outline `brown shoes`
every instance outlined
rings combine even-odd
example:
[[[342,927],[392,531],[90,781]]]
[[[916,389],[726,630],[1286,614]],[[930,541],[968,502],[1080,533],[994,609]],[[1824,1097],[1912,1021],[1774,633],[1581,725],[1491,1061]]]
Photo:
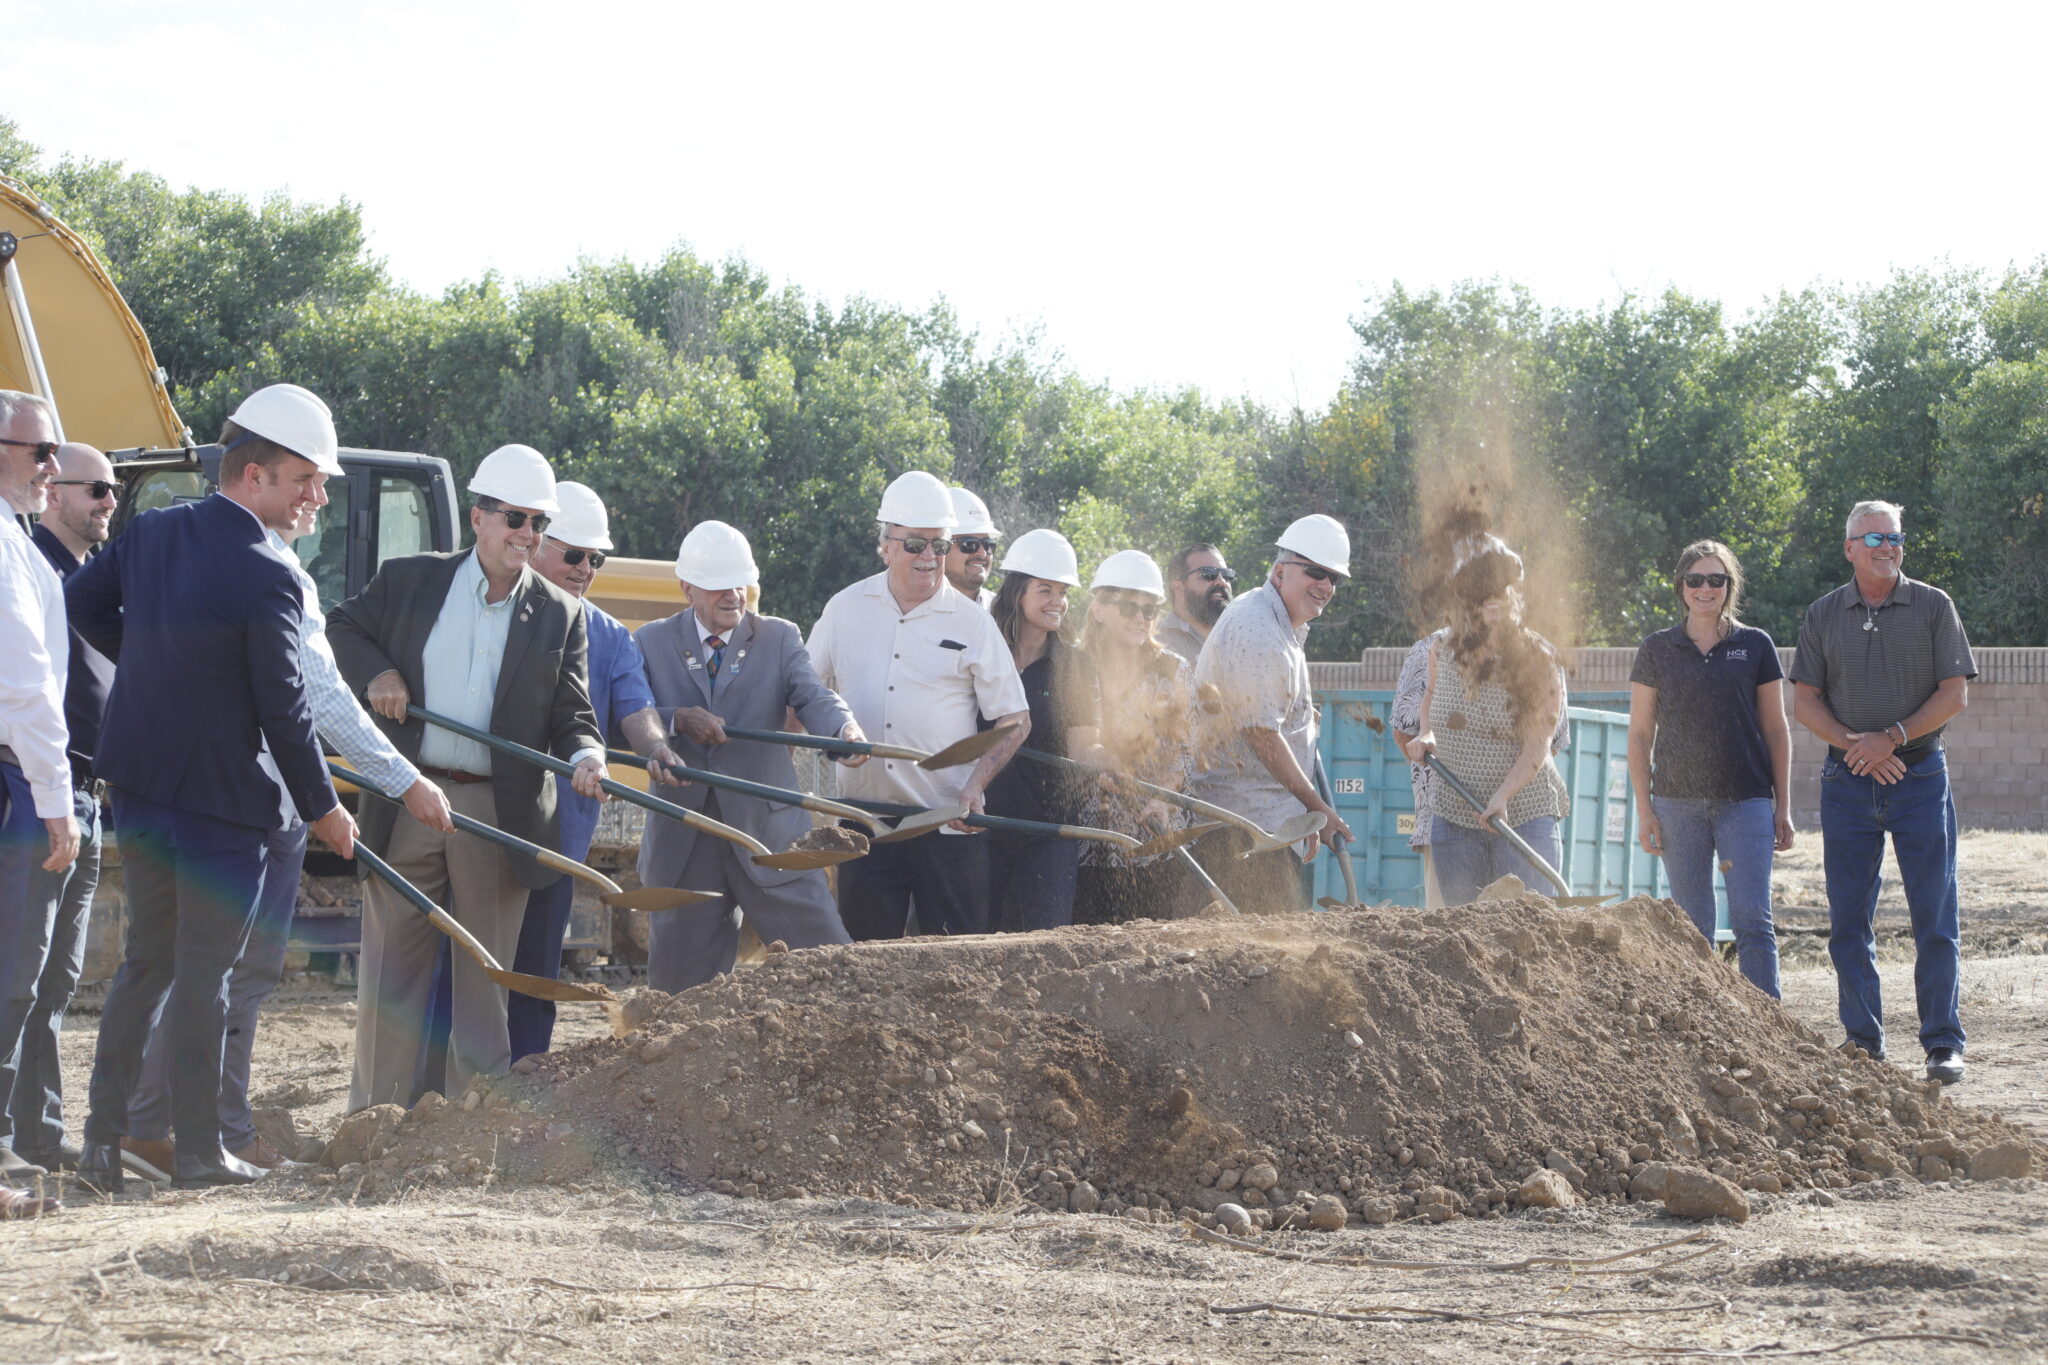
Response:
[[[120,1141],[122,1163],[126,1169],[142,1179],[160,1184],[170,1183],[175,1166],[175,1147],[170,1139],[142,1139],[123,1137]]]
[[[273,1170],[297,1164],[279,1154],[258,1135],[242,1147],[229,1149],[231,1155],[246,1163],[267,1170]]]

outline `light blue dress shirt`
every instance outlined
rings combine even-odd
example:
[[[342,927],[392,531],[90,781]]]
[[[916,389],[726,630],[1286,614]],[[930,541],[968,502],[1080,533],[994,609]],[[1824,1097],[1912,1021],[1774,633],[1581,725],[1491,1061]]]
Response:
[[[488,582],[473,551],[460,564],[422,653],[423,708],[488,731],[513,608],[527,587],[526,569],[511,591],[498,604],[487,603]],[[420,765],[488,777],[492,772],[491,752],[485,745],[433,725],[425,726],[420,753]]]

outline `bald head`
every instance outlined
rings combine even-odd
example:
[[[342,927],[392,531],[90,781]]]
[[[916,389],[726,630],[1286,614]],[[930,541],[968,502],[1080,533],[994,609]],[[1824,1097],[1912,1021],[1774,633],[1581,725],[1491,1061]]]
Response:
[[[98,449],[83,442],[66,442],[58,448],[56,473],[49,490],[49,503],[42,520],[76,557],[82,560],[91,549],[107,540],[118,487],[110,460]]]

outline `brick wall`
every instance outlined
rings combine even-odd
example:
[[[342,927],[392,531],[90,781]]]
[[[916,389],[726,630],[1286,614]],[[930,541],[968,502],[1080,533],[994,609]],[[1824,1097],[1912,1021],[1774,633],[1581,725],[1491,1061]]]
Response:
[[[1977,649],[1980,676],[1970,684],[1968,709],[1947,728],[1944,735],[1960,822],[1967,829],[2048,829],[2048,649]],[[1627,648],[1578,650],[1571,682],[1574,705],[1612,706],[1609,695],[1626,692],[1635,650]],[[1334,689],[1392,690],[1407,650],[1398,649],[1367,649],[1358,664],[1314,664],[1315,686]],[[1794,722],[1793,795],[1795,818],[1807,829],[1818,825],[1818,769],[1826,746]],[[1795,650],[1779,651],[1789,674]]]

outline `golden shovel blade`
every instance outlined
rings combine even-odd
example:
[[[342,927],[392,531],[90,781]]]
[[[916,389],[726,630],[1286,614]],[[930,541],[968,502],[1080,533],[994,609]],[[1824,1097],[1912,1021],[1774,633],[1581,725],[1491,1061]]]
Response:
[[[967,815],[969,811],[963,804],[930,809],[913,816],[906,816],[893,828],[872,838],[871,843],[889,843],[900,842],[927,834]]]
[[[975,761],[1004,741],[1018,726],[1011,724],[970,736],[918,761],[918,766],[929,771],[963,765]]]
[[[486,968],[490,980],[515,992],[537,998],[561,1002],[610,1002],[618,999],[613,992],[601,984],[583,984],[546,978],[508,970]]]
[[[1301,815],[1290,818],[1261,838],[1255,839],[1251,847],[1241,856],[1246,857],[1289,847],[1319,832],[1328,821],[1328,816],[1322,811],[1304,811]]]
[[[1222,826],[1222,822],[1211,821],[1188,825],[1181,829],[1158,835],[1134,849],[1128,850],[1126,856],[1134,860],[1149,858],[1190,844]]]
[[[843,850],[793,850],[787,852],[762,855],[751,855],[751,861],[756,865],[778,870],[805,871],[822,869],[865,856],[865,851]]]
[[[656,912],[670,910],[721,898],[721,893],[662,887],[644,887],[600,897],[603,903],[614,908],[637,912]]]

